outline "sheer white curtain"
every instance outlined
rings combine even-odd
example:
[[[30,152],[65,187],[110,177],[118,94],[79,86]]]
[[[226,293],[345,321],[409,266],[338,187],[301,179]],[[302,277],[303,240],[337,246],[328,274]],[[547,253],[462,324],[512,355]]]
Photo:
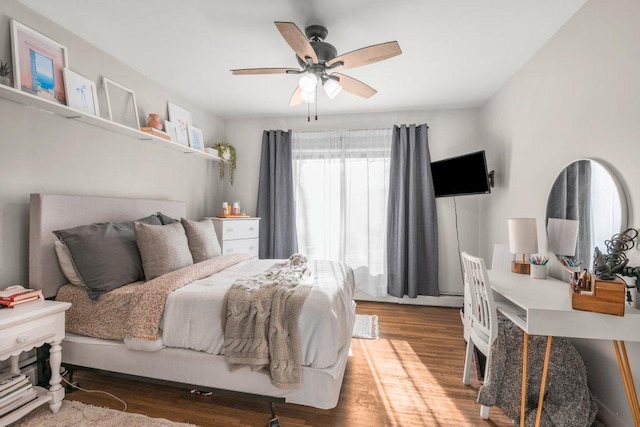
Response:
[[[314,132],[292,132],[294,187],[296,206],[296,218],[299,251],[313,259],[342,260],[354,269],[358,290],[374,296],[387,296],[386,221],[392,129]]]

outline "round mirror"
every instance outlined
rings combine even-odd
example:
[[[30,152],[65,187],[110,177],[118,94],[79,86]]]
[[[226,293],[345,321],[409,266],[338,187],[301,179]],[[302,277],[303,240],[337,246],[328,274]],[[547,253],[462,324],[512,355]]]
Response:
[[[601,251],[606,252],[603,242],[616,233],[623,231],[627,228],[627,206],[624,192],[619,182],[611,170],[600,162],[589,159],[581,159],[571,163],[560,172],[554,181],[547,200],[546,220],[549,249],[554,255],[567,257],[582,268],[592,269],[594,248],[598,246]]]

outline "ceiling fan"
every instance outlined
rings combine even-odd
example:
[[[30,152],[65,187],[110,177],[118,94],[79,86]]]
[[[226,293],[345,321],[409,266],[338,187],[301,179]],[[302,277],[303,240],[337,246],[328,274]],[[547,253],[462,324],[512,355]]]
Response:
[[[328,33],[327,29],[320,25],[310,25],[305,30],[305,35],[293,22],[282,22],[276,21],[275,24],[283,37],[296,54],[298,62],[301,68],[255,68],[230,70],[235,75],[286,74],[302,74],[298,86],[291,97],[289,105],[297,105],[303,102],[311,103],[315,101],[318,82],[322,85],[329,98],[332,99],[342,90],[364,98],[371,98],[377,91],[363,82],[343,74],[332,71],[336,69],[347,69],[375,63],[402,54],[399,44],[395,41],[368,46],[339,56],[334,46],[324,41]]]

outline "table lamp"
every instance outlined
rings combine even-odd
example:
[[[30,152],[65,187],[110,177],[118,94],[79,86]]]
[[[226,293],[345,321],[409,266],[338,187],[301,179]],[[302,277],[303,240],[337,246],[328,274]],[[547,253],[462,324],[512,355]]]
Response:
[[[538,250],[536,218],[511,218],[508,220],[509,230],[509,241],[510,251],[515,254],[522,254],[522,261],[513,261],[511,265],[512,272],[522,274],[530,274],[530,264],[525,261],[526,255],[535,254]]]

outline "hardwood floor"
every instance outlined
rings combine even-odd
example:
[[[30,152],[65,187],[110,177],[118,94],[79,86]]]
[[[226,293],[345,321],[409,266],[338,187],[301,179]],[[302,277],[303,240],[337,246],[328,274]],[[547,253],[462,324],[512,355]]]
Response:
[[[363,314],[377,314],[379,318],[380,340],[353,339],[351,356],[347,366],[338,406],[330,411],[290,404],[276,405],[282,427],[310,426],[511,426],[512,422],[497,408],[491,408],[490,420],[482,420],[479,415],[479,406],[475,401],[480,383],[474,378],[471,386],[464,386],[461,380],[464,361],[465,343],[462,337],[462,327],[458,309],[365,302],[358,302],[357,312]],[[190,394],[188,390],[122,379],[87,371],[76,371],[75,378],[84,389],[99,389],[115,394],[127,403],[131,412],[204,426],[265,426],[269,418],[269,408],[266,402],[218,396],[204,397]],[[107,396],[78,391],[67,395],[67,399],[120,409],[122,404]]]

